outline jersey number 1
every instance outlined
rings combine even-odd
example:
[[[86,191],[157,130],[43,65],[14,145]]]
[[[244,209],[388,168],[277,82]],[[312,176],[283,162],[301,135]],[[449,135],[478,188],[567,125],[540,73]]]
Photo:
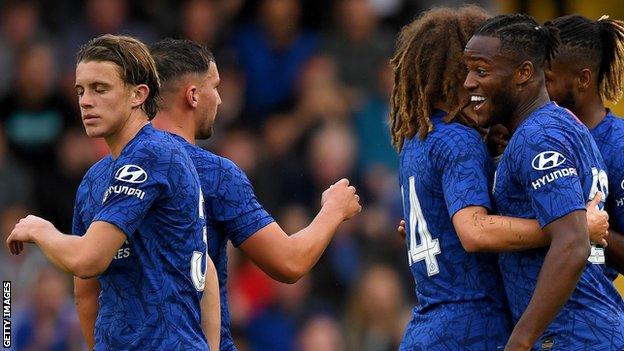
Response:
[[[424,217],[420,203],[416,193],[415,184],[415,179],[413,176],[409,178],[409,202],[410,206],[409,213],[409,228],[410,236],[408,254],[409,266],[424,259],[428,276],[432,276],[439,273],[439,267],[436,255],[441,253],[440,247],[438,239],[433,239],[428,227],[427,223]],[[417,244],[416,236],[416,232],[418,233],[420,244]],[[403,196],[403,189],[401,191]]]
[[[206,265],[204,264],[202,269],[202,259],[205,252],[207,261],[208,257],[207,247],[207,229],[205,225],[203,227],[203,241],[206,246],[206,250],[204,252],[194,251],[191,258],[191,269],[190,273],[192,281],[194,286],[197,291],[203,291],[205,286],[205,277]],[[202,193],[200,189],[199,204],[199,218],[205,219],[204,208],[204,199]]]

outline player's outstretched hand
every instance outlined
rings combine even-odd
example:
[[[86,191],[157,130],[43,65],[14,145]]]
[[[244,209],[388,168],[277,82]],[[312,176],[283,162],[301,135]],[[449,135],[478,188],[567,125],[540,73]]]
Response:
[[[6,241],[7,246],[12,254],[17,255],[23,250],[23,243],[30,243],[34,242],[34,237],[35,233],[42,232],[47,230],[54,229],[54,226],[48,221],[33,215],[28,215],[27,217],[23,218],[17,223]]]
[[[587,205],[587,220],[589,235],[591,241],[605,247],[607,246],[607,238],[609,234],[608,230],[609,228],[609,216],[606,211],[598,209],[598,206],[603,196],[602,192],[598,192],[592,200]]]
[[[349,185],[349,182],[345,177],[331,186],[323,192],[321,200],[321,206],[332,212],[341,214],[343,220],[346,220],[361,212],[362,208],[359,202],[359,197],[356,193],[355,187]]]
[[[404,241],[406,238],[406,224],[404,220],[401,220],[398,227],[397,228],[397,232],[401,237]]]

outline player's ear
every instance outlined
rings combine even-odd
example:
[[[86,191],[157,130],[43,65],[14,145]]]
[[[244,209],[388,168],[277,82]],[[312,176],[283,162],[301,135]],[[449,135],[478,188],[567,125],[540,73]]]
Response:
[[[591,70],[586,68],[582,69],[576,77],[576,81],[579,91],[584,91],[588,89],[592,81],[592,77]]]
[[[532,62],[528,60],[526,60],[519,65],[514,73],[514,83],[518,85],[522,85],[528,81],[533,77],[535,72],[535,68]]]
[[[145,101],[147,98],[149,94],[149,87],[145,84],[139,84],[133,88],[131,94],[132,94],[131,98],[132,106],[134,107],[138,107],[142,105]]]
[[[187,104],[192,108],[196,108],[198,104],[198,99],[199,99],[197,87],[195,85],[191,85],[186,89],[185,96]]]

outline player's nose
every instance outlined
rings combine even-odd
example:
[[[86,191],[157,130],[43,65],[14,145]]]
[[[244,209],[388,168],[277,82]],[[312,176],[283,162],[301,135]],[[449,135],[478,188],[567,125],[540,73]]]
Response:
[[[476,80],[474,76],[474,72],[468,72],[468,73],[464,82],[464,88],[470,91],[476,89],[478,85]]]

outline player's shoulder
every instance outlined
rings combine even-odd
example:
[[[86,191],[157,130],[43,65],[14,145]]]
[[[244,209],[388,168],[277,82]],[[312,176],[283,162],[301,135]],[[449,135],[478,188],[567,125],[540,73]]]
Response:
[[[624,146],[624,118],[618,116],[610,112],[606,115],[606,120],[608,123],[609,130],[612,136],[613,142],[617,143]]]
[[[110,169],[113,163],[112,155],[107,155],[98,161],[89,168],[85,174],[80,184],[79,188],[90,185],[91,183],[96,182],[102,181],[102,179],[106,179],[110,174]]]
[[[93,185],[101,182],[106,179],[110,176],[110,169],[113,162],[112,158],[109,154],[98,161],[89,168],[83,177],[77,189],[76,198],[79,199],[84,195],[88,193],[93,186]]]
[[[468,148],[472,150],[485,144],[480,134],[472,127],[456,122],[441,122],[434,125],[433,131],[429,134],[425,140],[425,142],[430,144],[433,149],[452,149],[456,150]]]
[[[183,143],[179,140],[169,133],[155,128],[150,124],[147,124],[137,135],[134,144],[134,150],[151,149],[161,151],[170,151],[183,149]]]

